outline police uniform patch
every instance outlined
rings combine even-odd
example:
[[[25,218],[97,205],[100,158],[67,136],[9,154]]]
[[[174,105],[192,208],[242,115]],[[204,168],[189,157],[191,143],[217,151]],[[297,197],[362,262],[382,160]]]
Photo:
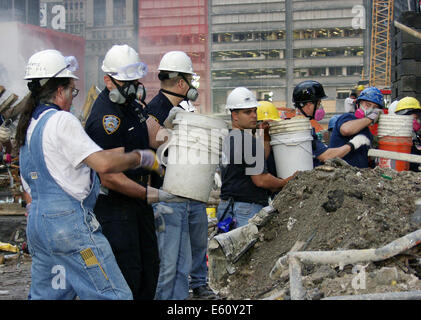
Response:
[[[103,126],[107,134],[109,134],[109,135],[115,132],[119,127],[121,122],[120,118],[119,118],[114,115],[104,115],[103,120]]]

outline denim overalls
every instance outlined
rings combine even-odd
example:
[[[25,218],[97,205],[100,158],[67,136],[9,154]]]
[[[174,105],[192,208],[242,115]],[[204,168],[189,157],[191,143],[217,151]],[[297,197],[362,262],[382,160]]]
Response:
[[[20,168],[21,174],[31,189],[32,204],[30,208],[27,226],[28,247],[32,257],[30,299],[73,299],[77,296],[81,299],[132,299],[132,294],[118,267],[110,246],[108,242],[101,232],[101,228],[94,215],[93,210],[99,191],[99,180],[95,172],[91,170],[92,187],[90,193],[83,201],[79,201],[65,192],[55,181],[47,169],[42,148],[42,142],[43,130],[47,121],[57,110],[50,110],[40,120],[33,132],[29,146],[27,138],[25,145],[20,148]],[[49,109],[44,105],[37,107],[34,114],[40,113],[38,109]]]

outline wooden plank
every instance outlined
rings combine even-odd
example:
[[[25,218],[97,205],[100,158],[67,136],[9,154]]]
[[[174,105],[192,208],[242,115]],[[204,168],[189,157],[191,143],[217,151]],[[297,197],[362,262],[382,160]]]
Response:
[[[368,156],[375,157],[404,161],[415,163],[420,163],[421,165],[421,156],[417,155],[388,151],[376,149],[369,149],[368,154]]]
[[[26,208],[22,207],[21,204],[17,203],[3,203],[5,204],[0,204],[0,216],[20,216],[25,214],[26,212]]]
[[[4,112],[6,109],[10,108],[10,107],[18,98],[18,96],[14,94],[11,94],[0,106],[0,113]]]

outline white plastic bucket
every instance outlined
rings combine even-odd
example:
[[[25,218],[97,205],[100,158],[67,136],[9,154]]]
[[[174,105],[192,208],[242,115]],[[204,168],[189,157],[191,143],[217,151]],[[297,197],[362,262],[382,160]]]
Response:
[[[378,136],[381,137],[385,136],[400,137],[411,137],[413,128],[412,127],[413,117],[410,115],[395,115],[381,114],[379,119],[378,130]]]
[[[293,119],[289,120],[284,120],[270,125],[271,144],[274,155],[277,173],[277,176],[281,178],[287,178],[297,171],[313,170],[313,163],[312,142],[313,138],[311,134],[311,126],[308,119]]]
[[[158,153],[162,163],[167,166],[163,186],[163,190],[175,195],[192,199],[203,202],[207,202],[213,185],[214,176],[219,160],[222,147],[222,140],[228,133],[228,128],[225,122],[226,121],[188,112],[179,112],[173,122],[174,126],[171,137],[165,148],[161,149]],[[168,149],[168,159],[164,160],[163,156],[166,149]]]

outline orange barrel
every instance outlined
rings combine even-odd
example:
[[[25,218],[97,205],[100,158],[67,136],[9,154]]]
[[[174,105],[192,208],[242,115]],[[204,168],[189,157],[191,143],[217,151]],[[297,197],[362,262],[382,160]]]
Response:
[[[412,137],[400,137],[388,136],[384,136],[379,138],[379,149],[382,150],[391,151],[410,154],[412,145]],[[380,158],[379,161],[379,167],[384,168],[389,168],[393,169],[397,171],[409,171],[409,162],[390,159]]]

